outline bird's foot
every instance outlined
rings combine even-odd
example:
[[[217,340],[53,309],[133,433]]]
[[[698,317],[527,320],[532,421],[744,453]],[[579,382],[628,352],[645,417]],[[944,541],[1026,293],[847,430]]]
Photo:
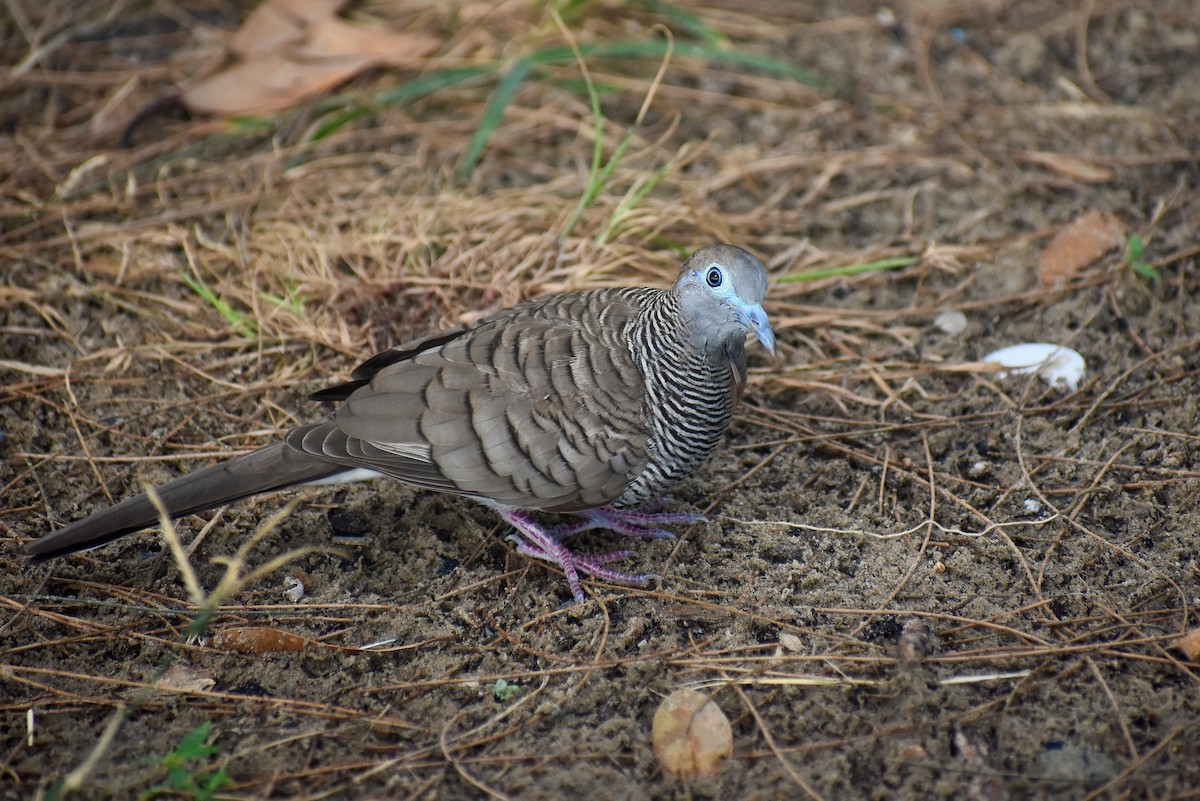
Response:
[[[643,586],[651,580],[661,577],[657,574],[648,573],[642,574],[630,574],[614,570],[604,565],[625,559],[635,554],[634,550],[619,550],[601,554],[581,554],[568,551],[576,570],[590,575],[600,580],[622,585]],[[532,557],[559,564],[556,557],[516,535],[511,535],[509,539],[516,544],[516,552]]]
[[[702,522],[706,519],[702,514],[688,512],[658,512],[668,499],[664,498],[635,509],[623,509],[611,507],[603,507],[576,513],[583,520],[573,523],[563,524],[547,529],[547,533],[559,540],[591,529],[605,529],[629,536],[645,538],[674,538],[674,533],[656,526],[669,524]]]
[[[516,529],[516,533],[508,538],[515,543],[517,552],[535,558],[550,562],[562,568],[575,601],[581,602],[585,599],[579,576],[580,571],[600,580],[623,585],[642,586],[658,576],[654,574],[628,574],[608,568],[607,564],[627,558],[634,553],[630,550],[622,550],[598,555],[578,554],[566,547],[553,529],[546,529],[522,511],[500,508],[499,512],[504,520]]]

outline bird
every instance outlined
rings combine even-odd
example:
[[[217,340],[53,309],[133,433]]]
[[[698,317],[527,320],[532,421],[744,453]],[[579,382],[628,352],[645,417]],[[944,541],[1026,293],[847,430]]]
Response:
[[[310,399],[339,404],[323,420],[291,429],[274,443],[169,481],[155,490],[170,518],[182,517],[285,488],[389,477],[423,489],[469,497],[493,509],[512,529],[516,552],[558,565],[576,602],[584,601],[580,573],[611,583],[642,586],[657,576],[619,572],[608,565],[634,555],[629,549],[602,554],[576,553],[563,540],[589,529],[607,529],[630,537],[672,537],[663,525],[703,520],[697,513],[661,511],[663,494],[703,463],[719,444],[746,385],[746,339],[751,334],[773,355],[776,340],[762,305],[769,282],[764,264],[748,250],[729,244],[708,244],[688,256],[671,288],[625,287],[566,292],[521,303],[460,326],[433,333],[376,354],[353,370],[350,380],[313,393]],[[22,546],[33,564],[97,546],[159,523],[159,512],[146,492],[97,511]],[[541,520],[554,513],[576,518],[552,527]]]

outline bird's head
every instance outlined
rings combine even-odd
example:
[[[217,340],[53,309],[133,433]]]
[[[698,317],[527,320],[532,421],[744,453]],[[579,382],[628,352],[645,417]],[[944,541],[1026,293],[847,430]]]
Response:
[[[770,353],[775,354],[775,338],[762,305],[767,289],[766,268],[758,258],[742,248],[725,244],[715,244],[701,247],[686,260],[674,288],[682,307],[683,313],[694,335],[699,336],[708,347],[723,346],[730,338],[751,332]]]

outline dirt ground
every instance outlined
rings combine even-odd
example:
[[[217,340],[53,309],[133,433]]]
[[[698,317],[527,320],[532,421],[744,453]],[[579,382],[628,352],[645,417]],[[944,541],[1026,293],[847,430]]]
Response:
[[[211,62],[251,3],[8,4],[0,127],[0,799],[42,798],[69,774],[82,798],[133,798],[169,780],[165,762],[204,723],[212,752],[184,760],[179,773],[198,783],[224,770],[223,798],[1200,799],[1200,664],[1176,646],[1198,623],[1200,321],[1200,30],[1193,1],[861,2],[562,3],[564,34],[541,3],[365,2],[353,13],[441,38],[427,69],[511,61],[565,41],[653,41],[667,25],[678,42],[773,58],[821,76],[816,88],[760,65],[675,53],[640,125],[636,121],[659,59],[588,57],[601,97],[603,157],[635,133],[604,187],[571,225],[592,162],[593,122],[578,63],[542,64],[518,88],[469,178],[456,176],[497,82],[484,77],[404,104],[366,102],[418,73],[386,66],[255,126],[162,109],[136,126],[129,149],[115,144],[131,113]],[[138,488],[258,445],[325,412],[306,397],[394,342],[526,297],[578,286],[667,282],[682,253],[710,240],[730,240],[762,254],[774,278],[767,306],[782,346],[774,361],[752,346],[752,384],[725,449],[674,493],[675,507],[709,512],[671,541],[638,542],[626,568],[663,576],[644,590],[586,582],[589,600],[573,605],[561,574],[514,554],[493,514],[469,502],[384,482],[295,493],[302,501],[247,557],[252,566],[293,548],[316,548],[239,588],[196,638],[187,635],[196,608],[174,560],[154,531],[44,567],[26,566],[17,546]],[[733,725],[733,754],[717,774],[683,782],[662,769],[651,748],[651,722],[661,698],[684,686],[708,692]],[[1110,212],[1145,243],[1146,277],[1113,247],[1049,287],[1039,283],[1041,255],[1054,233],[1088,211]],[[220,563],[289,498],[275,495],[179,523],[202,587],[211,592],[226,570]],[[1065,343],[1085,357],[1088,372],[1075,390],[980,368],[985,353],[1019,342]],[[899,267],[791,281],[789,275],[895,258]],[[579,550],[610,550],[618,537],[587,534]],[[327,137],[314,132],[347,107],[357,112]],[[966,329],[946,331],[945,311],[961,311]],[[268,631],[267,640],[238,641],[239,627]],[[207,797],[185,781],[173,797]]]

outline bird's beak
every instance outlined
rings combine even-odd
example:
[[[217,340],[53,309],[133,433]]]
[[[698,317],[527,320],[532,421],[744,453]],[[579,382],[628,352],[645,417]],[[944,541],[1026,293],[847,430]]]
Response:
[[[744,317],[748,327],[754,334],[762,345],[770,354],[775,355],[775,347],[776,341],[775,336],[770,327],[767,315],[760,304],[743,306],[740,310]]]

